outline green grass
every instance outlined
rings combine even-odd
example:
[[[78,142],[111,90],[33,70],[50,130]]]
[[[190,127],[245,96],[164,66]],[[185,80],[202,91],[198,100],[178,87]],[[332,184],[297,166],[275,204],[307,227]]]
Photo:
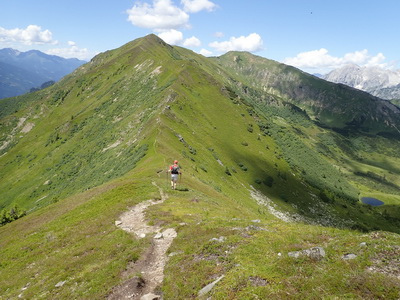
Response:
[[[4,298],[12,297],[20,293],[24,286],[30,287],[23,292],[24,298],[65,298],[96,299],[110,292],[109,287],[117,284],[121,270],[125,268],[128,262],[137,260],[144,248],[149,245],[147,240],[135,240],[130,235],[115,227],[114,222],[125,209],[139,202],[150,193],[155,193],[154,187],[142,183],[129,181],[129,182],[109,184],[87,192],[81,195],[66,199],[43,209],[9,225],[0,228],[2,237],[1,254],[2,275],[1,284],[1,293]],[[55,285],[61,281],[67,281],[62,288],[56,288]]]
[[[261,223],[254,223],[247,218],[224,220],[214,218],[205,220],[203,224],[181,228],[173,246],[170,251],[177,254],[173,256],[166,270],[167,279],[164,285],[165,298],[170,299],[184,299],[195,298],[200,289],[220,276],[226,275],[212,292],[212,297],[216,299],[252,299],[256,298],[281,299],[316,299],[333,297],[354,299],[387,297],[391,299],[398,297],[397,281],[393,278],[389,278],[366,271],[376,254],[395,245],[398,241],[398,235],[387,235],[384,239],[374,240],[370,236],[348,231],[311,226],[283,224],[269,218],[262,218]],[[296,259],[288,257],[288,252],[306,249],[317,246],[326,250],[326,257],[320,261],[315,261],[308,258]],[[341,256],[352,252],[358,256],[354,261],[344,261]],[[248,230],[244,228],[255,224],[263,230]],[[211,238],[225,237],[224,242],[214,242]],[[253,282],[255,277],[264,283],[260,286]],[[366,247],[359,245],[364,242],[368,243]]]
[[[141,201],[161,198],[157,186],[169,195],[167,200],[148,209],[146,216],[150,224],[176,228],[178,235],[168,252],[170,256],[161,289],[165,299],[195,299],[200,289],[220,276],[225,275],[208,296],[217,299],[398,299],[398,281],[389,275],[384,275],[385,265],[395,264],[399,238],[400,164],[398,152],[398,140],[352,132],[347,136],[319,126],[301,109],[287,102],[288,94],[266,92],[253,82],[251,70],[235,75],[217,60],[202,57],[178,47],[170,48],[153,36],[99,55],[90,63],[51,88],[32,94],[30,100],[1,104],[7,108],[1,118],[0,141],[10,140],[10,145],[0,151],[0,208],[17,204],[28,210],[28,215],[0,228],[0,295],[5,298],[62,299],[103,299],[124,279],[122,274],[128,264],[137,260],[150,244],[150,239],[139,240],[116,227],[114,223],[122,213]],[[252,188],[261,191],[274,203],[276,210],[299,216],[311,222],[286,223],[270,213],[267,207],[258,204],[250,195]],[[325,248],[326,257],[318,262],[308,258],[294,259],[289,257],[288,252],[318,247]],[[183,172],[177,190],[171,191],[165,170],[177,158]],[[361,196],[374,196],[386,202],[382,207],[369,207],[357,201]],[[36,125],[28,133],[16,127],[22,117]],[[268,69],[286,70],[284,66],[265,61]],[[344,261],[342,256],[348,253],[357,254],[356,260]],[[236,82],[245,77],[246,93]],[[56,288],[56,284],[64,281],[64,286]],[[370,273],[369,268],[382,271]],[[337,125],[344,120],[332,120]]]

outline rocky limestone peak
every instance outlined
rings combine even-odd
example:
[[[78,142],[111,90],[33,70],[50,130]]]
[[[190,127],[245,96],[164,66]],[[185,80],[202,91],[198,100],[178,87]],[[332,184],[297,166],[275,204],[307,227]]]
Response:
[[[362,67],[355,64],[350,64],[334,70],[322,77],[324,79],[336,83],[340,83],[365,91],[377,96],[381,94],[378,92],[382,89],[392,88],[399,84],[400,84],[400,70],[394,70],[384,69],[378,66],[366,67]],[[387,99],[392,99],[389,94]]]

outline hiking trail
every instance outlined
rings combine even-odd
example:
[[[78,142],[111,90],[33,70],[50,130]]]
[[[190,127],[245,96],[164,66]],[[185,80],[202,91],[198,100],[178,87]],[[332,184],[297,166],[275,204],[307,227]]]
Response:
[[[107,298],[111,300],[118,299],[162,299],[162,296],[157,295],[157,289],[162,283],[164,276],[164,268],[167,261],[167,257],[166,252],[170,246],[173,240],[177,235],[175,229],[169,228],[162,231],[159,226],[148,225],[145,220],[145,210],[150,206],[164,202],[168,197],[158,185],[154,181],[153,184],[160,190],[161,200],[148,200],[140,203],[121,215],[119,220],[115,222],[116,226],[130,233],[134,233],[138,239],[143,238],[153,233],[153,237],[151,245],[145,252],[139,260],[129,265],[122,275],[126,280],[120,285],[115,287]]]

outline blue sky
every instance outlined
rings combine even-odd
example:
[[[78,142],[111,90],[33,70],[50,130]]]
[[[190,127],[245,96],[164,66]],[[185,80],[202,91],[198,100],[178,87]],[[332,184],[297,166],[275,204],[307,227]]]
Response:
[[[311,73],[324,73],[349,63],[355,63],[361,66],[380,66],[384,68],[400,69],[400,41],[399,37],[400,19],[400,0],[252,0],[223,1],[203,0],[79,0],[0,0],[0,48],[12,48],[24,51],[35,49],[48,53],[68,58],[73,57],[89,60],[98,53],[117,48],[130,41],[151,33],[157,34],[169,44],[183,46],[206,56],[218,56],[230,50],[248,51],[260,56],[289,64]]]

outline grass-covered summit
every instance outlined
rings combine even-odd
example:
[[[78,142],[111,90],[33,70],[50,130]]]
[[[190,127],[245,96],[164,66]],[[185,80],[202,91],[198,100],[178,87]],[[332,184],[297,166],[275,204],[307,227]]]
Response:
[[[170,249],[173,254],[166,268],[164,284],[160,287],[165,299],[194,299],[201,288],[221,275],[225,276],[212,292],[215,299],[292,298],[344,297],[351,298],[398,298],[396,272],[389,272],[382,261],[394,262],[399,240],[400,164],[398,131],[400,120],[398,107],[354,89],[324,81],[287,66],[243,52],[231,52],[217,58],[207,58],[180,47],[172,47],[152,34],[101,54],[53,86],[32,94],[0,101],[0,204],[5,216],[17,205],[27,215],[0,228],[0,293],[7,299],[21,295],[26,298],[103,299],[123,278],[122,274],[127,265],[142,256],[152,239],[137,240],[115,226],[114,221],[128,208],[145,200],[161,198],[157,186],[170,196],[166,201],[149,209],[147,218],[155,224],[176,228],[178,235]],[[177,158],[183,170],[179,191],[170,191],[165,169]],[[320,261],[304,258],[296,260],[288,256],[288,252],[308,249],[317,246],[324,247],[328,256]],[[373,196],[385,202],[384,206],[372,207],[359,202],[362,196]],[[358,258],[349,262],[341,258],[348,252],[354,252]]]

